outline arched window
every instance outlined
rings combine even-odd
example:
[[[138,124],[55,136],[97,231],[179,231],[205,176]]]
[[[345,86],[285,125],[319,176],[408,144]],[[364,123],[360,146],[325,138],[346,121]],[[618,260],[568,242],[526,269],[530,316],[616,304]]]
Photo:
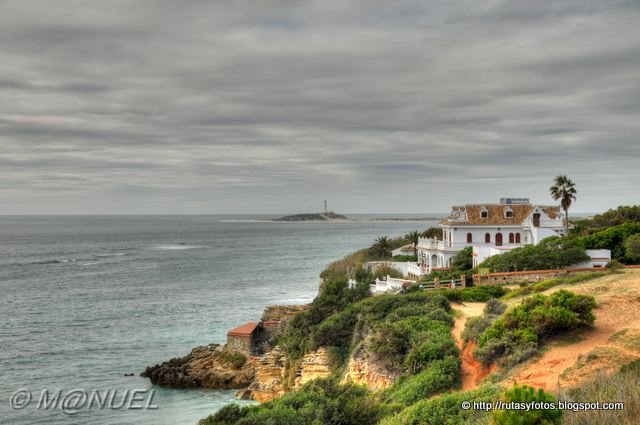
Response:
[[[466,242],[468,243],[472,243],[473,239],[472,237],[472,233],[468,232],[470,233],[467,233],[466,238]]]
[[[509,207],[508,207],[504,210],[504,214],[505,218],[513,218],[513,210]]]
[[[484,207],[480,210],[480,214],[481,218],[488,218],[489,212],[487,208],[485,207]]]
[[[485,243],[490,243],[491,241],[491,237],[490,233],[485,233]]]
[[[513,244],[515,240],[514,235],[514,233],[509,233],[509,243],[512,244]]]
[[[519,244],[520,242],[521,244],[521,235],[520,233],[516,233],[515,238],[515,243]]]
[[[495,237],[495,245],[498,246],[502,246],[503,240],[502,233],[497,233]]]

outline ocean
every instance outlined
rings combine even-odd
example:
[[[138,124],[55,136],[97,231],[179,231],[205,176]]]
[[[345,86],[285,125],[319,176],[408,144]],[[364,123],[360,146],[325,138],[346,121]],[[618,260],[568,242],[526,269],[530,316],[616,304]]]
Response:
[[[225,342],[227,330],[246,322],[258,320],[266,306],[274,304],[294,304],[310,302],[316,294],[321,270],[330,262],[371,243],[378,236],[396,237],[413,230],[425,230],[436,222],[421,221],[272,222],[265,216],[0,216],[0,424],[193,424],[234,400],[234,391],[164,389],[151,385],[147,379],[138,376],[146,366],[187,354],[194,346]],[[53,394],[59,389],[66,394],[75,389],[96,390],[156,389],[152,403],[158,409],[142,410],[81,409],[73,415],[58,409],[35,409],[37,400],[44,389]],[[33,396],[33,402],[21,411],[10,407],[10,397],[16,390],[29,390]]]

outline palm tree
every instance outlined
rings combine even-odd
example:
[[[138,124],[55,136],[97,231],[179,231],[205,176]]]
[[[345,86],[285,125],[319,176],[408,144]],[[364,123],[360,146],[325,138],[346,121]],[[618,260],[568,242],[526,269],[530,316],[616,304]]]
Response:
[[[405,237],[408,241],[412,243],[414,247],[414,256],[418,257],[417,256],[417,247],[421,234],[419,231],[415,230],[410,232],[405,236]]]
[[[575,183],[565,175],[559,175],[554,179],[554,183],[550,188],[550,193],[554,200],[560,200],[561,205],[565,213],[564,221],[565,235],[568,235],[569,221],[568,211],[573,201],[576,200],[576,196],[577,192],[575,188]]]
[[[389,240],[385,235],[376,239],[374,245],[373,243],[372,249],[375,255],[379,258],[386,258],[391,257],[391,250]]]

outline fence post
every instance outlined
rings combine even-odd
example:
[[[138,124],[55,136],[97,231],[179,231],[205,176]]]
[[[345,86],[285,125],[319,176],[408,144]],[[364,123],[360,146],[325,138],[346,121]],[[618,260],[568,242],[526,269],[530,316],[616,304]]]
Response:
[[[460,278],[461,278],[461,287],[464,288],[466,287],[466,275],[464,274],[462,274]]]

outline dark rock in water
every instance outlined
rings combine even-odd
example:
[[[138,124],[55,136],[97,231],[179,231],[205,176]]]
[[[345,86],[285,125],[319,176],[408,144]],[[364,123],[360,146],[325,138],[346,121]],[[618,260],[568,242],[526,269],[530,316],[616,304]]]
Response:
[[[240,389],[242,390],[237,391],[235,395],[236,398],[242,400],[251,400],[252,398],[252,392],[248,389]]]
[[[127,377],[132,377],[136,374],[132,373],[125,373],[124,376]]]
[[[235,368],[225,362],[225,348],[217,344],[212,344],[208,346],[195,347],[187,356],[172,359],[164,363],[146,368],[140,376],[149,378],[154,385],[176,388],[236,389],[247,387],[253,380],[255,373],[252,363],[247,361],[241,368]]]

